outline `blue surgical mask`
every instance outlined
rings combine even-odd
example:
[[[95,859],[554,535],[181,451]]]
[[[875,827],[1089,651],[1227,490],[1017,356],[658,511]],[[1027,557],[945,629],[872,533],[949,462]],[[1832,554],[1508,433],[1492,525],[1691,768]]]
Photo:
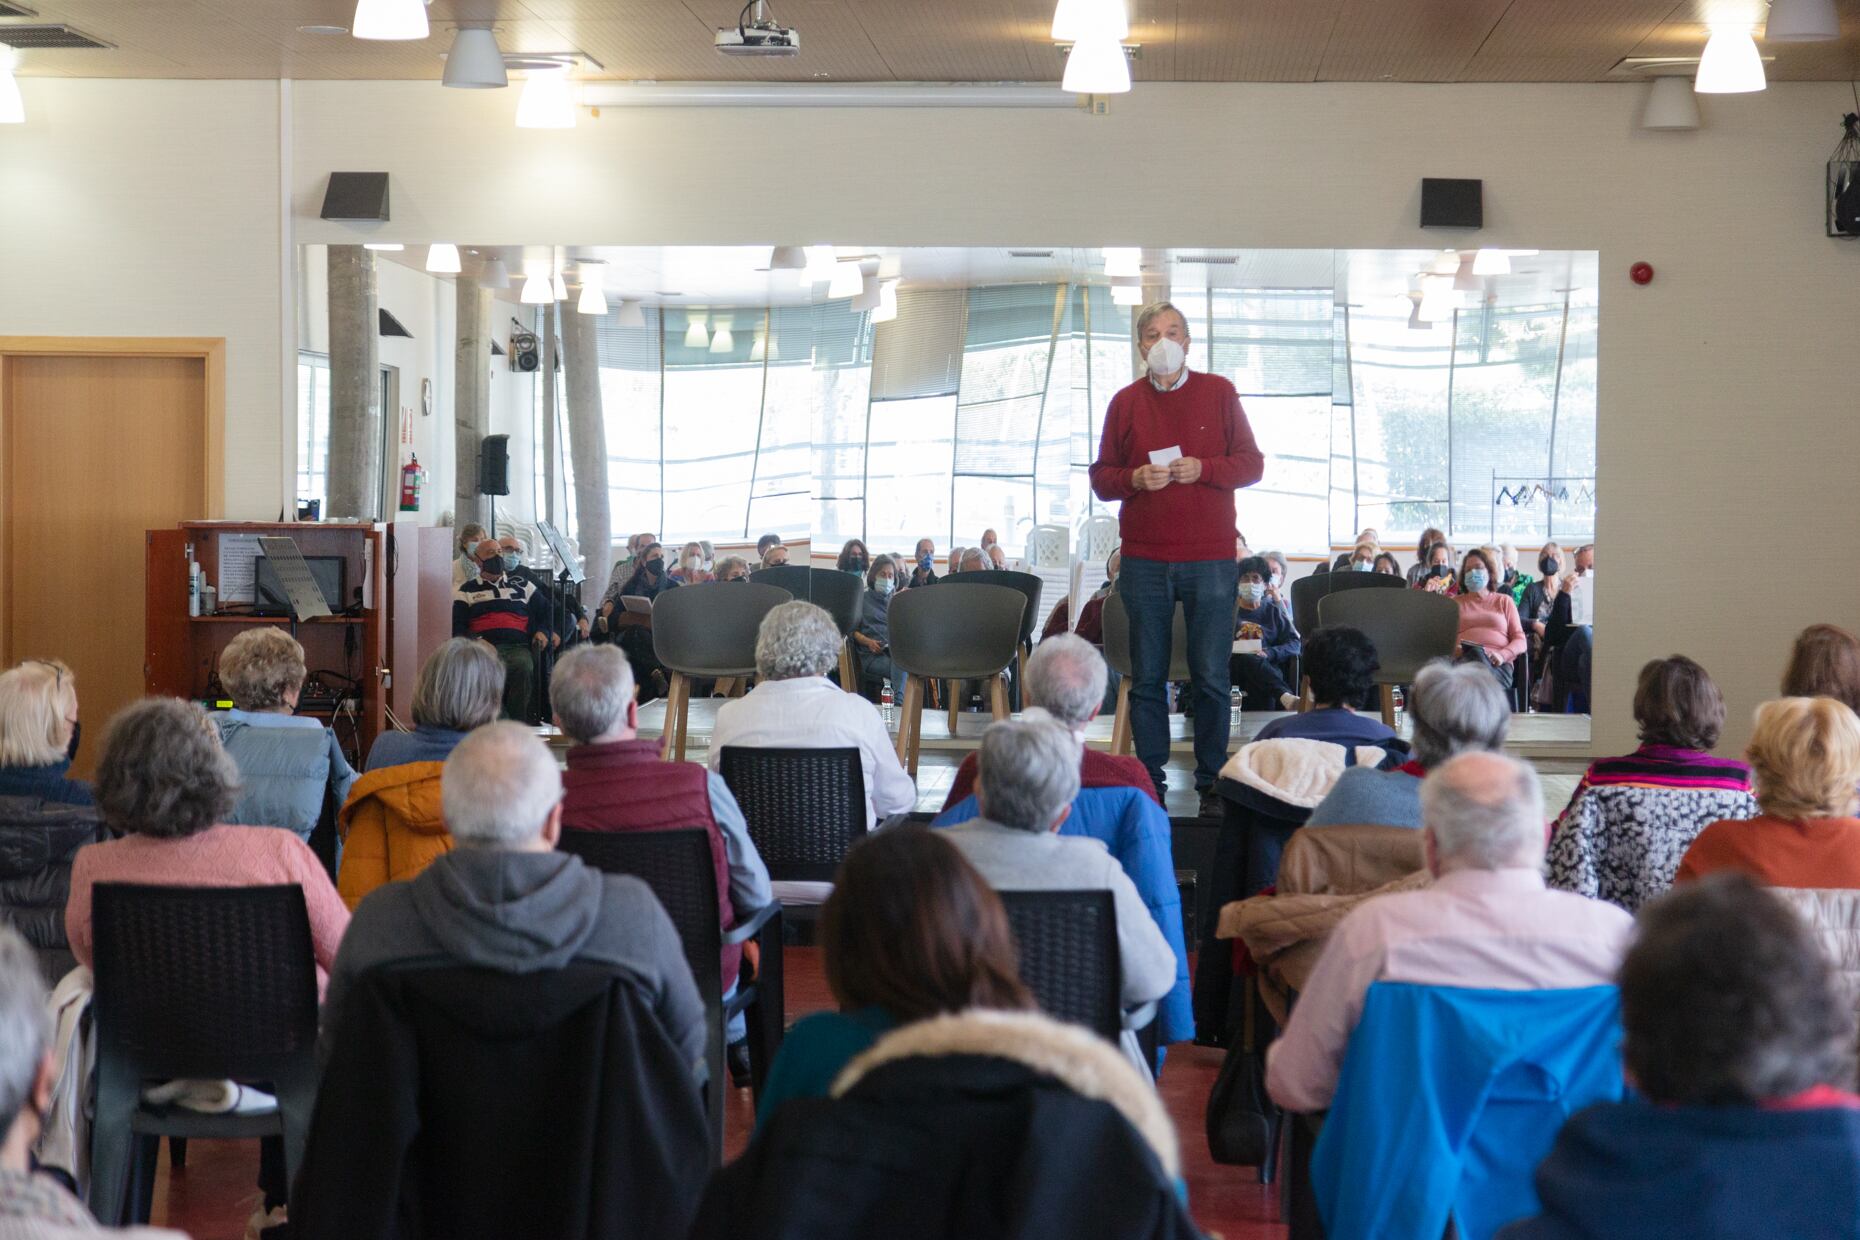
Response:
[[[1470,569],[1464,575],[1464,584],[1469,591],[1477,592],[1485,589],[1489,583],[1489,575],[1485,569]]]
[[[934,560],[931,553],[926,552],[919,555],[917,563],[921,569],[928,570],[932,568]]]
[[[504,552],[501,557],[502,564],[506,572],[516,570],[520,565],[521,560],[519,552]]]
[[[1363,572],[1368,572],[1373,570],[1373,563],[1369,561],[1355,561],[1352,565],[1352,571]]]
[[[1238,593],[1241,604],[1250,610],[1257,607],[1265,596],[1265,586],[1260,583],[1252,582],[1239,585]]]
[[[879,577],[874,583],[873,588],[881,597],[891,595],[895,587],[895,582],[892,577]]]

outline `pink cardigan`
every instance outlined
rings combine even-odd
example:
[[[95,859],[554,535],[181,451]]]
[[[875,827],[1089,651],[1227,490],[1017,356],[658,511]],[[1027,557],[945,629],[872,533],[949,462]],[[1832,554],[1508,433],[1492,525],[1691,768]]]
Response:
[[[81,964],[92,967],[91,889],[94,883],[118,882],[176,886],[249,886],[298,884],[304,892],[321,992],[351,916],[316,856],[293,832],[273,827],[217,825],[190,836],[173,839],[136,835],[80,848],[73,862],[65,923],[71,951]]]
[[[1459,641],[1474,643],[1499,656],[1502,662],[1510,663],[1526,650],[1526,640],[1515,605],[1510,596],[1501,592],[1488,591],[1478,594],[1462,593],[1455,600],[1460,609]]]

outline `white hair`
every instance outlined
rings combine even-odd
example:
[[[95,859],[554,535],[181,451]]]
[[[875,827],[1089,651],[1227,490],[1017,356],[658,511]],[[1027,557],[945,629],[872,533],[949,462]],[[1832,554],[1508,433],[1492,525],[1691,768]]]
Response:
[[[999,825],[1037,833],[1049,831],[1060,814],[1077,797],[1080,786],[1079,743],[1069,730],[1048,719],[1025,718],[994,723],[986,729],[977,756],[977,784],[981,811],[988,820]]]
[[[1466,753],[1449,760],[1424,778],[1420,793],[1423,822],[1433,835],[1437,857],[1463,868],[1490,870],[1540,866],[1546,844],[1541,787],[1535,771],[1528,765],[1499,753]]]
[[[1028,695],[1064,726],[1076,729],[1083,726],[1102,705],[1107,683],[1107,671],[1104,659],[1089,642],[1073,633],[1064,633],[1041,641],[1028,661],[1026,672]]]
[[[755,652],[757,674],[764,680],[781,680],[824,675],[837,665],[843,639],[830,614],[821,607],[805,601],[795,600],[775,606],[763,619],[758,630]]]
[[[50,1035],[46,989],[34,951],[17,931],[0,923],[0,1135],[8,1130],[29,1097]]]
[[[1460,753],[1503,749],[1512,715],[1503,692],[1489,670],[1474,664],[1451,664],[1439,659],[1422,668],[1412,684],[1408,702],[1413,720],[1413,748],[1417,762],[1430,770]]]
[[[613,730],[624,718],[636,686],[628,657],[619,647],[611,645],[581,645],[559,658],[550,680],[550,703],[564,733],[573,741],[585,744]]]
[[[564,796],[561,772],[546,746],[529,729],[512,722],[496,722],[475,730],[457,745],[444,762],[441,781],[442,803],[446,825],[458,845],[492,848],[512,846],[539,839],[551,812]]]

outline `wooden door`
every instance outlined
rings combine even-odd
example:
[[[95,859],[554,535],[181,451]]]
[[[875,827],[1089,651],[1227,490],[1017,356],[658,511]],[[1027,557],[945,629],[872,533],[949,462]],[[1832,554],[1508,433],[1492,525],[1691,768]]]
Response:
[[[79,755],[78,773],[92,771],[107,720],[117,709],[140,696],[143,684],[146,531],[208,514],[207,361],[200,357],[67,354],[0,358],[0,519],[3,523],[4,598],[0,644],[6,666],[26,657],[60,657],[74,668],[86,738]]]

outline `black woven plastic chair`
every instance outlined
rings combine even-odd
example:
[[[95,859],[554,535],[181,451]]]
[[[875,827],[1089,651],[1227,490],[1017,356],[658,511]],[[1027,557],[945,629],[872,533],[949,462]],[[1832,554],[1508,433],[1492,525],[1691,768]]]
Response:
[[[723,746],[720,757],[720,772],[744,812],[749,834],[774,881],[831,881],[846,852],[867,832],[867,805],[860,751],[856,748],[771,748]]]
[[[653,890],[678,932],[707,1013],[707,1053],[710,1085],[705,1092],[713,1165],[722,1166],[725,1023],[738,1012],[746,1012],[754,1088],[758,1099],[783,1033],[781,1014],[783,1002],[780,905],[772,902],[726,932],[723,928],[708,833],[700,828],[648,831],[563,831],[560,848],[603,872],[638,877]],[[725,944],[740,944],[754,939],[761,943],[761,964],[753,983],[739,976],[737,992],[726,1004],[722,996],[720,955]]]
[[[1126,1025],[1121,999],[1122,985],[1114,900],[1110,890],[1000,891],[1017,946],[1021,976],[1044,1012],[1058,1020],[1082,1025],[1116,1043]]]
[[[226,888],[97,884],[93,891],[97,1087],[88,1206],[105,1225],[120,1225],[130,1212],[125,1197],[138,1137],[245,1139],[282,1136],[287,1180],[301,1163],[316,1095],[317,984],[311,936],[303,893],[298,885]],[[140,1092],[146,1083],[183,1079],[231,1080],[260,1087],[278,1098],[276,1110],[252,1115],[215,1115],[142,1105]],[[146,1202],[138,1201],[133,1212],[146,1222]]]

